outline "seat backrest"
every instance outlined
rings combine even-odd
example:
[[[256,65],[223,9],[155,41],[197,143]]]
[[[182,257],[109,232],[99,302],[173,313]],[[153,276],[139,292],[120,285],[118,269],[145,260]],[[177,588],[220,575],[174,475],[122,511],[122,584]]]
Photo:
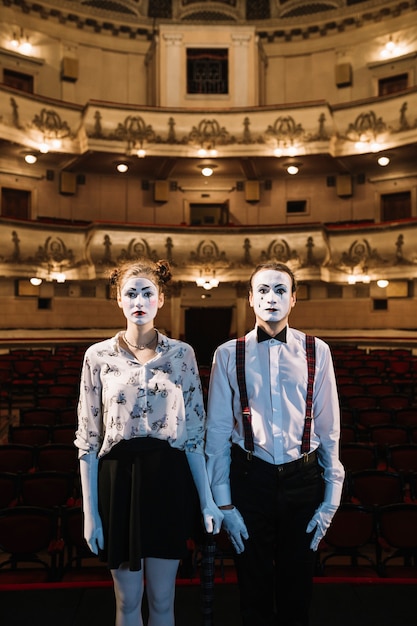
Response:
[[[77,471],[78,467],[78,450],[74,445],[62,443],[49,443],[38,447],[36,461],[38,470],[43,471]]]
[[[325,539],[326,543],[333,547],[344,548],[359,548],[371,541],[374,531],[374,510],[370,507],[356,504],[346,503],[342,503],[337,511],[327,532]]]
[[[417,472],[417,443],[410,443],[406,444],[395,444],[387,447],[387,460],[390,467],[399,472],[403,472],[408,473],[413,472]]]
[[[381,507],[378,511],[378,534],[391,546],[395,548],[417,549],[417,508],[415,504],[407,503],[394,504]]]
[[[376,468],[377,459],[375,446],[369,444],[358,442],[353,442],[351,443],[342,443],[340,450],[340,458],[342,463],[346,470],[351,471],[357,471],[365,469],[371,469]]]
[[[48,426],[44,425],[23,425],[15,426],[11,425],[9,428],[9,442],[29,445],[32,446],[47,444],[50,439],[50,430]]]
[[[351,473],[351,493],[353,498],[363,505],[372,506],[382,506],[388,504],[404,502],[404,486],[402,478],[399,473],[370,469]]]
[[[65,505],[73,495],[74,483],[74,475],[69,472],[47,471],[38,471],[38,472],[22,475],[20,481],[20,496],[22,504],[28,506],[35,506],[47,508],[52,508]]]
[[[34,467],[35,457],[35,447],[30,445],[12,443],[0,445],[0,471],[7,472],[27,472]]]

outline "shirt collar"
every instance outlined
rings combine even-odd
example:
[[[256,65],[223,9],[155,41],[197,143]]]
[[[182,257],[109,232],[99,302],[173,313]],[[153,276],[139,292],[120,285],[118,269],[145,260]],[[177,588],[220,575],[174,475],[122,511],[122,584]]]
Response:
[[[257,339],[258,343],[260,343],[267,340],[274,339],[275,339],[281,342],[286,343],[287,341],[287,326],[284,327],[278,334],[273,337],[272,337],[265,332],[259,325],[257,328]]]

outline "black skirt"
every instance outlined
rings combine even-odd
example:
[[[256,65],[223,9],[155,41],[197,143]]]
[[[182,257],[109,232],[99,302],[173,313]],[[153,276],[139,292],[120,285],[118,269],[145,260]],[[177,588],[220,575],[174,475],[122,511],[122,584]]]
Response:
[[[172,559],[181,559],[187,554],[187,540],[193,535],[193,523],[196,514],[197,496],[185,452],[172,448],[168,442],[148,437],[124,440],[115,445],[110,452],[100,459],[99,470],[99,509],[104,531],[104,549],[99,553],[100,560],[107,562],[109,569],[116,569],[123,563],[128,563],[130,570],[137,571],[141,569],[141,559],[148,557]]]

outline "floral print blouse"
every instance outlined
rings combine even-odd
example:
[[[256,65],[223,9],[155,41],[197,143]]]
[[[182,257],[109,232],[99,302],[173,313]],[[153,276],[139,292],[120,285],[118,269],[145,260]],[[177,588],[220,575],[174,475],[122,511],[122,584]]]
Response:
[[[78,409],[78,427],[74,444],[79,448],[79,456],[94,452],[101,458],[119,441],[136,437],[153,437],[168,441],[172,447],[189,451],[203,453],[205,429],[205,415],[201,385],[194,352],[191,346],[181,341],[168,338],[159,332],[155,357],[145,364],[139,363],[131,353],[120,347],[119,338],[123,333],[119,332],[116,336],[90,346],[85,353],[82,371]]]

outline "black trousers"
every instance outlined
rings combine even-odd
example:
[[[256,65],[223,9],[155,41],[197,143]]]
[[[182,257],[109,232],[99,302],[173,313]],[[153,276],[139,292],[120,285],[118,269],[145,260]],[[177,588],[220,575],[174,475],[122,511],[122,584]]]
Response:
[[[244,552],[235,558],[240,594],[242,620],[243,626],[308,626],[315,558],[315,554],[310,548],[311,534],[306,534],[306,528],[317,507],[323,500],[323,485],[322,472],[315,455],[306,463],[294,462],[281,467],[272,465],[254,457],[248,461],[247,453],[237,446],[232,447],[231,475],[232,501],[242,515],[249,533]]]

